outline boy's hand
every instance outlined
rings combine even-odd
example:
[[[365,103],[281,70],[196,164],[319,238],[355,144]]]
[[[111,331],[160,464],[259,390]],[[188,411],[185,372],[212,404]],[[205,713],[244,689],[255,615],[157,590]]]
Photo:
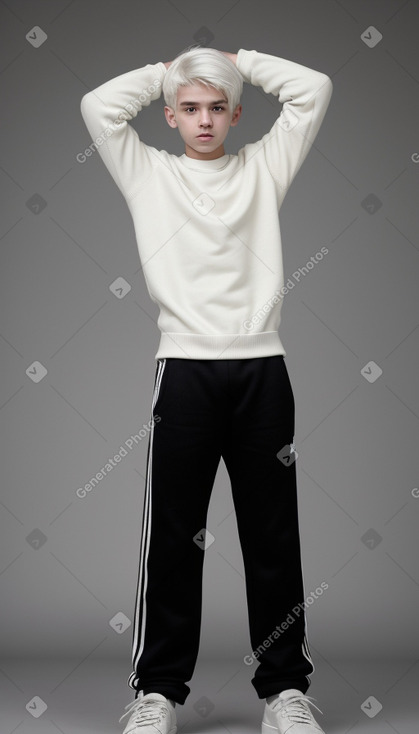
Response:
[[[232,63],[236,64],[237,54],[221,51],[221,53],[222,53],[229,58]]]
[[[236,64],[237,54],[221,51],[221,53],[222,53],[229,58],[232,63]],[[167,70],[173,62],[174,61],[170,61],[168,62],[164,62],[164,64],[166,67]]]

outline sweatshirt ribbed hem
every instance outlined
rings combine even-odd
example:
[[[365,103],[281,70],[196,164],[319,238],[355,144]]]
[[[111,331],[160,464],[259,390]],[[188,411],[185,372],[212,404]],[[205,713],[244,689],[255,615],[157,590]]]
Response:
[[[219,335],[176,333],[162,333],[159,346],[155,359],[171,357],[189,359],[242,359],[277,355],[286,353],[277,331],[249,334],[225,334]]]

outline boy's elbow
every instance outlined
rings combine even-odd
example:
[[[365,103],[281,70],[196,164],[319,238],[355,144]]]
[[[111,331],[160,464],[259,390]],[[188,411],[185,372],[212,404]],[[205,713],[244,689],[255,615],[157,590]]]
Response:
[[[331,78],[326,74],[321,73],[320,86],[318,87],[318,91],[325,102],[329,102],[333,92],[333,84]]]
[[[85,121],[97,115],[97,109],[96,111],[97,103],[97,99],[93,92],[88,92],[81,98],[80,103],[80,111],[82,117]]]
[[[91,93],[89,92],[88,91],[81,99],[80,104],[80,108],[82,115],[83,113],[83,112],[86,108],[89,102],[89,97]]]
[[[331,97],[331,95],[333,91],[333,84],[331,79],[327,74],[323,74],[323,84],[325,88],[329,94]]]

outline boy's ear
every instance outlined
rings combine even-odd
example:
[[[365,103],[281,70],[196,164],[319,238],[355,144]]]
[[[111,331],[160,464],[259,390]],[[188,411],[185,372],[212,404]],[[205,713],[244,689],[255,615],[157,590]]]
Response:
[[[240,118],[242,111],[242,105],[238,104],[235,109],[232,118],[230,125],[231,126],[236,126]]]
[[[177,123],[175,115],[175,111],[171,107],[166,105],[164,109],[165,116],[168,123],[172,128],[176,128],[177,127]]]

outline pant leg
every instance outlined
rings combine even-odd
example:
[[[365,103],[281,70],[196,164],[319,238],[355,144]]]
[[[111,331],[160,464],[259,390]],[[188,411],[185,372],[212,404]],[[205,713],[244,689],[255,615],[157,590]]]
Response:
[[[210,497],[221,454],[221,435],[219,429],[219,398],[216,385],[205,361],[169,358],[158,360],[152,410],[154,424],[149,439],[140,560],[133,634],[132,671],[127,684],[138,693],[159,692],[182,705],[190,691],[186,683],[192,676],[198,654],[201,620],[204,549],[192,539],[205,527]]]
[[[304,600],[299,531],[295,461],[285,465],[277,456],[283,447],[292,445],[294,434],[294,397],[283,355],[232,361],[231,383],[234,388],[234,404],[231,433],[226,439],[222,454],[230,477],[245,570],[250,632],[254,664],[260,662],[251,681],[260,699],[290,688],[296,688],[305,693],[311,682],[309,676],[314,670],[307,642],[304,606],[298,607]]]

